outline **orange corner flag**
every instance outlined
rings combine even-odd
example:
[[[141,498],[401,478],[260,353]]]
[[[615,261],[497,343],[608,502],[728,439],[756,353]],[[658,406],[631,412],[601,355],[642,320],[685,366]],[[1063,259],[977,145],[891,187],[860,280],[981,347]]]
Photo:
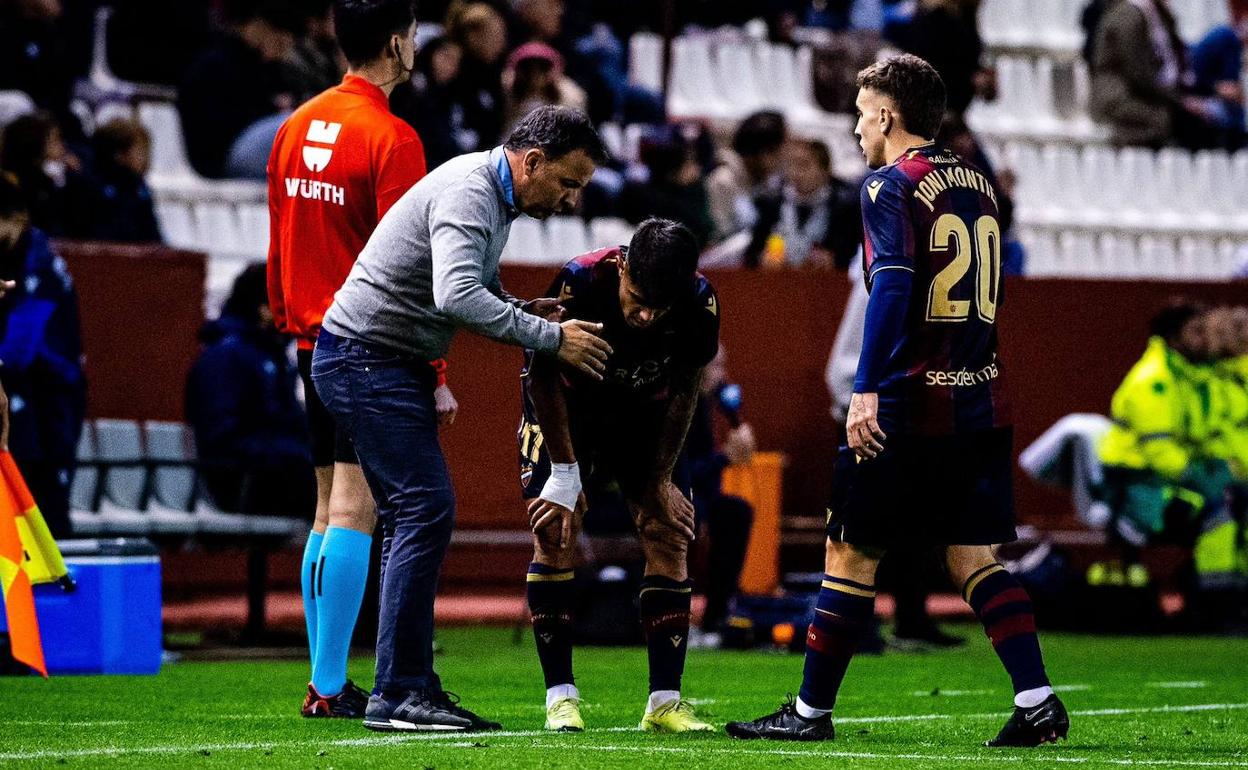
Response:
[[[38,566],[34,571],[50,572],[51,568],[43,552],[46,544],[39,542],[48,530],[31,499],[29,508],[24,507],[17,491],[26,489],[9,452],[0,452],[0,567],[0,586],[3,590],[12,653],[13,657],[47,677],[32,589],[32,577],[27,571],[35,561],[34,553],[38,553]],[[31,535],[31,548],[23,547],[22,529],[43,532],[38,536]],[[49,535],[46,539],[63,571],[64,564],[54,543]],[[27,516],[30,510],[35,511],[35,517],[28,521]]]

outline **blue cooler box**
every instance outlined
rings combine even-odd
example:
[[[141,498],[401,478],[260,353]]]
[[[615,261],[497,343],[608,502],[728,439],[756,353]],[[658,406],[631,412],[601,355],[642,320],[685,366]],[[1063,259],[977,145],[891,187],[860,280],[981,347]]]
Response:
[[[156,548],[146,539],[103,539],[59,541],[71,578],[76,582],[76,590],[67,592],[55,584],[35,585],[34,594],[44,653],[49,674],[157,674],[162,660],[161,587],[160,560]],[[8,630],[4,614],[0,612],[0,630]]]

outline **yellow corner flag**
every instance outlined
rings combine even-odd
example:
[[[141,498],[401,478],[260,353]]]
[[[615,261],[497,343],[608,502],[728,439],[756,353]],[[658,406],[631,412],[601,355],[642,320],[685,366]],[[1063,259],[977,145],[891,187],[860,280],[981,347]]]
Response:
[[[0,587],[3,591],[12,656],[47,677],[31,583],[36,575],[43,576],[44,581],[55,580],[66,572],[63,560],[43,521],[9,452],[3,450],[0,454]],[[58,568],[61,572],[57,576],[53,571]]]
[[[32,585],[59,581],[67,576],[68,570],[59,549],[48,528],[10,452],[3,450],[0,454],[0,482],[8,491],[16,505],[16,524],[25,559],[23,567]]]

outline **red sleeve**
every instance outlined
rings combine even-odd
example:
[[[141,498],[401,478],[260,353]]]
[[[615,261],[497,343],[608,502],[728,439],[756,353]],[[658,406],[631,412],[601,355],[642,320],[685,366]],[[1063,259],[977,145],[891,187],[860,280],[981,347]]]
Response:
[[[402,139],[390,149],[383,161],[378,177],[377,192],[377,221],[381,219],[389,209],[406,191],[426,174],[425,156],[422,144],[418,137],[413,134],[410,139]]]
[[[269,226],[270,231],[267,261],[267,282],[269,303],[276,327],[280,332],[287,333],[289,328],[281,277],[281,262],[279,212],[279,197],[281,193],[281,184],[278,178],[276,157],[282,144],[284,125],[276,137],[267,168],[268,190]]]

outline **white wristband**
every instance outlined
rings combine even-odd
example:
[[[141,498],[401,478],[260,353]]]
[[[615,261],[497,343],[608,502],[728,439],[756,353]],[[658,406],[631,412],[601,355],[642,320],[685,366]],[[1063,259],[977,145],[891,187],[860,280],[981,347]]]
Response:
[[[578,463],[551,463],[551,473],[544,485],[540,497],[545,500],[564,507],[570,510],[574,510],[582,489]]]

